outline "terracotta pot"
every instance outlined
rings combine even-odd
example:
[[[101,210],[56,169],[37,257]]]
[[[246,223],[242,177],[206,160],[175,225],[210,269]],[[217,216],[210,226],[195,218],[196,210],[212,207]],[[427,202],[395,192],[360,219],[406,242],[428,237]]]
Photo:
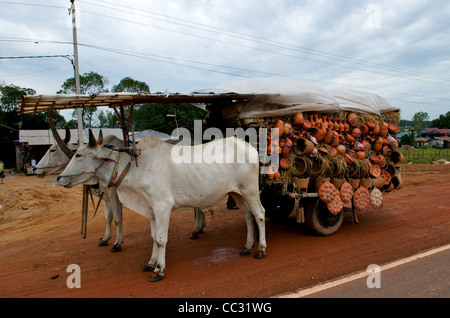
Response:
[[[270,180],[272,180],[274,177],[275,172],[273,171],[273,167],[271,166],[269,166],[269,171],[267,175],[267,178]]]
[[[354,160],[352,156],[348,154],[344,154],[343,156],[345,160],[348,165],[352,165],[354,162]]]
[[[345,120],[344,122],[344,132],[349,132],[350,130],[350,126]]]
[[[388,123],[385,122],[384,121],[380,127],[380,130],[379,135],[383,137],[386,137],[388,133]]]
[[[294,160],[292,171],[292,174],[298,177],[308,174],[311,168],[312,164],[311,160],[304,156],[297,156]]]
[[[341,178],[333,178],[332,177],[331,182],[335,187],[335,188],[339,190],[344,183],[345,181],[345,179]]]
[[[358,159],[363,160],[364,160],[366,155],[365,152],[362,151],[358,151],[357,154],[356,153]]]
[[[395,177],[392,177],[391,181],[393,185],[395,190],[401,190],[399,189],[403,188],[403,183],[401,179],[397,176],[393,176]]]
[[[329,144],[331,143],[333,135],[332,130],[329,128],[328,128],[323,140],[324,143]]]
[[[396,164],[401,164],[403,162],[404,158],[403,154],[397,151],[392,151],[390,155],[390,157],[393,163]]]
[[[284,145],[282,149],[282,156],[287,156],[290,152],[293,145],[293,142],[288,138],[287,138]]]
[[[316,131],[314,135],[315,139],[316,137],[317,142],[321,142],[324,138],[326,134],[326,130],[324,128],[320,127],[316,130]]]
[[[274,180],[279,180],[281,176],[280,172],[278,171],[276,171],[274,175],[274,179],[273,177]]]
[[[333,131],[332,134],[333,134],[331,144],[332,147],[336,147],[338,146],[340,141],[340,137],[338,133],[335,131]]]
[[[359,116],[352,112],[348,114],[347,119],[348,123],[352,126],[357,126],[359,121]]]
[[[354,138],[357,139],[361,136],[361,132],[359,128],[356,127],[352,129],[351,133]]]
[[[314,149],[314,145],[311,141],[304,138],[299,138],[296,142],[294,146],[294,151],[297,155],[310,154]]]
[[[336,147],[336,149],[339,155],[340,154],[344,154],[346,150],[346,149],[344,145],[340,145]]]
[[[359,127],[359,128],[361,132],[361,136],[364,136],[368,134],[369,133],[369,129],[367,125],[363,125]]]
[[[351,144],[353,144],[355,142],[355,138],[350,134],[348,132],[345,136],[345,138],[347,141],[348,142]]]
[[[343,122],[341,121],[339,121],[339,130],[340,132],[344,132],[345,128],[345,126]]]
[[[316,191],[317,193],[319,189],[322,184],[326,182],[330,182],[330,178],[324,177],[318,177],[314,179],[314,182]]]
[[[384,169],[381,173],[381,177],[383,177],[384,183],[385,186],[389,184],[391,182],[392,176],[385,170]]]
[[[288,159],[286,158],[281,158],[279,163],[281,168],[285,170],[289,169],[290,167],[290,163]]]
[[[361,178],[361,181],[360,182],[362,187],[363,187],[369,190],[370,189],[372,188],[372,182],[373,182],[371,178]]]
[[[311,122],[308,120],[304,119],[303,124],[302,122],[302,127],[307,130],[308,130],[312,128]]]
[[[365,124],[367,125],[369,130],[371,131],[375,128],[376,124],[374,121],[369,121]]]
[[[372,164],[370,168],[370,172],[369,172],[372,177],[375,178],[380,177],[381,175],[381,169],[379,165],[377,164]]]
[[[291,134],[292,132],[292,125],[288,123],[285,123],[284,125],[284,129],[283,134],[287,136]]]
[[[388,129],[391,134],[398,134],[400,129],[399,128],[398,126],[392,123],[391,122],[388,126]]]
[[[374,128],[372,129],[371,133],[374,135],[378,135],[380,132],[380,125],[376,123]]]
[[[374,151],[378,152],[382,150],[383,144],[383,139],[380,137],[378,137],[375,141],[372,147]]]
[[[393,164],[389,163],[386,166],[385,170],[386,168],[386,170],[392,177],[395,176],[396,172],[395,166]]]
[[[360,185],[360,179],[352,178],[350,178],[349,181],[350,184],[354,190],[358,189]]]
[[[279,120],[278,120],[274,126],[272,128],[272,133],[274,133],[274,130],[278,130],[278,137],[281,138],[284,133],[284,125],[283,121]]]
[[[390,184],[384,186],[383,189],[386,192],[392,192],[394,190],[394,186],[392,182],[388,183]]]
[[[294,116],[293,120],[293,124],[296,126],[301,126],[303,124],[304,118],[303,113],[301,112],[299,113],[298,113]]]
[[[299,178],[295,177],[294,176],[293,181],[300,190],[307,190],[308,188],[310,178],[309,177],[305,178]]]
[[[383,177],[379,176],[380,177],[374,178],[372,180],[373,186],[378,189],[381,190],[383,189],[384,185],[384,181]]]
[[[336,148],[332,147],[334,148],[331,148],[330,153],[330,157],[333,158],[339,153],[337,152]]]

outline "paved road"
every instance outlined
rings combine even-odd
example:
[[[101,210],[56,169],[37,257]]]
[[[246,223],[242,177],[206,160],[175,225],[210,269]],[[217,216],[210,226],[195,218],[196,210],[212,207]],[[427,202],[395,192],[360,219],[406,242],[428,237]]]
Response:
[[[326,298],[450,298],[450,244],[437,249],[432,250],[404,259],[384,265],[380,267],[379,275],[374,271],[367,272],[365,271],[340,279],[322,284],[291,294],[284,295],[285,297]],[[368,288],[368,283],[374,287]]]

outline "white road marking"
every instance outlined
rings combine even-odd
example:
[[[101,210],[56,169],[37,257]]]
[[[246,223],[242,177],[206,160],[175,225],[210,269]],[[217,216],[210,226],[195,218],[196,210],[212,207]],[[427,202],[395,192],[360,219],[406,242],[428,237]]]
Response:
[[[290,293],[286,293],[279,295],[273,296],[273,298],[299,298],[303,297],[331,288],[359,279],[366,277],[372,274],[365,270],[355,274],[331,281],[314,286],[306,289],[302,289],[295,292]],[[450,244],[437,248],[424,252],[402,259],[380,266],[381,272],[419,259],[424,258],[437,253],[450,249]]]

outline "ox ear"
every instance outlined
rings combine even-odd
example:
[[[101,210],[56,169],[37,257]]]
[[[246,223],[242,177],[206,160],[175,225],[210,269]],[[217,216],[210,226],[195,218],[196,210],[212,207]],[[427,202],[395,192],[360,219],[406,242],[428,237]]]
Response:
[[[93,148],[93,147],[97,146],[97,141],[94,136],[91,129],[89,129],[89,146]]]

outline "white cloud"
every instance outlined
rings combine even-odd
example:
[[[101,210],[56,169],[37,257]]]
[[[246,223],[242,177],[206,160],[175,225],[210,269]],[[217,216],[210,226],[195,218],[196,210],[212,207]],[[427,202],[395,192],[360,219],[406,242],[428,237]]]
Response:
[[[106,0],[102,1],[78,0],[80,21],[78,35],[79,43],[143,54],[139,57],[79,46],[81,72],[95,71],[107,77],[111,87],[127,76],[147,82],[153,92],[166,91],[188,93],[192,90],[210,87],[237,80],[238,76],[257,77],[273,74],[300,77],[314,80],[326,88],[360,87],[390,100],[402,109],[402,116],[409,120],[416,111],[428,111],[432,119],[450,110],[448,82],[450,67],[450,58],[448,54],[450,5],[446,0],[424,1],[394,1],[368,0],[364,1],[294,0],[204,0],[128,1]],[[0,56],[19,55],[74,54],[71,44],[48,43],[44,41],[72,41],[72,30],[67,25],[69,2],[23,0],[27,3],[61,8],[7,4],[0,2]],[[32,61],[0,60],[0,79],[16,85],[35,88],[39,93],[55,93],[66,79],[74,74],[67,60],[41,59]],[[379,28],[367,23],[374,12],[366,9],[372,5],[379,10]],[[24,38],[43,41],[39,43],[5,42],[5,37]],[[442,78],[427,78],[417,73],[436,74]],[[411,75],[388,67],[417,72]]]

